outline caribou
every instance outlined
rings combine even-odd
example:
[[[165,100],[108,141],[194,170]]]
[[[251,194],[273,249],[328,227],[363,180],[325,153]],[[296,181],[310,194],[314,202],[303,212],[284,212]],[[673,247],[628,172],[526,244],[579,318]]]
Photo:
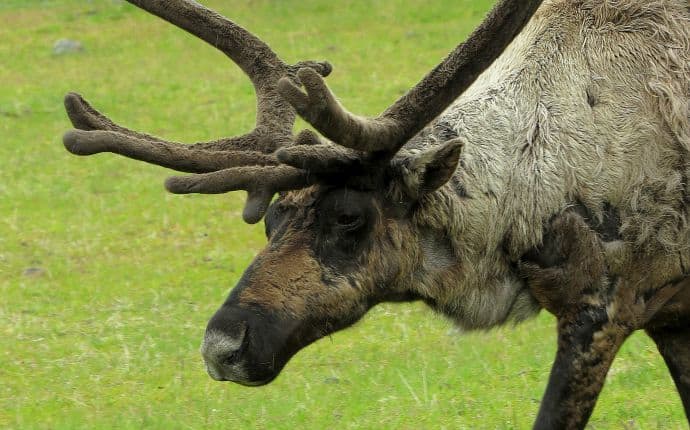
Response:
[[[690,193],[690,2],[679,0],[501,0],[474,32],[416,85],[377,117],[362,117],[347,111],[324,83],[332,65],[311,60],[288,66],[261,40],[233,22],[191,0],[127,0],[133,4],[189,32],[223,52],[245,72],[255,87],[257,98],[256,128],[241,136],[185,145],[124,128],[100,113],[74,92],[65,97],[66,110],[75,128],[63,136],[65,148],[77,156],[111,152],[191,174],[169,178],[164,185],[173,193],[224,193],[243,189],[248,195],[242,218],[250,224],[264,219],[267,242],[208,324],[201,350],[210,377],[254,387],[271,382],[295,353],[318,339],[356,323],[371,307],[383,302],[422,301],[466,330],[483,329],[525,320],[545,308],[558,319],[558,351],[534,427],[538,429],[584,428],[617,350],[631,333],[643,328],[657,344],[680,394],[687,415],[690,409],[690,280],[690,228],[687,221]],[[297,114],[314,127],[293,136]]]

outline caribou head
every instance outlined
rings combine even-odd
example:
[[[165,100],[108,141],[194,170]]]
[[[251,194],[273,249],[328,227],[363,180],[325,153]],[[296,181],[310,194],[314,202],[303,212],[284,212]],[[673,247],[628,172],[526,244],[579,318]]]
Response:
[[[521,30],[540,4],[539,0],[502,0],[464,44],[460,45],[413,88],[376,118],[364,118],[345,111],[321,79],[332,71],[329,63],[309,61],[287,66],[266,44],[239,26],[190,0],[127,0],[193,34],[224,52],[249,76],[257,92],[257,128],[242,136],[188,145],[175,143],[120,127],[90,106],[82,97],[71,92],[64,102],[75,129],[65,133],[64,144],[71,153],[82,155],[110,152],[192,174],[168,178],[166,188],[173,193],[224,193],[243,189],[249,194],[242,217],[250,224],[264,219],[268,244],[254,259],[226,301],[209,321],[201,350],[211,377],[256,386],[272,381],[295,352],[323,336],[353,324],[373,306],[384,301],[424,300],[435,308],[448,305],[436,303],[433,289],[441,288],[449,271],[456,280],[464,269],[457,261],[446,224],[424,214],[427,207],[457,204],[448,195],[458,191],[448,184],[456,171],[463,144],[462,136],[455,136],[429,148],[415,149],[415,138],[439,132],[432,121],[492,63]],[[297,113],[321,134],[306,130],[293,137],[292,130]],[[506,318],[520,300],[512,300],[495,318]],[[468,317],[467,325],[483,324]]]

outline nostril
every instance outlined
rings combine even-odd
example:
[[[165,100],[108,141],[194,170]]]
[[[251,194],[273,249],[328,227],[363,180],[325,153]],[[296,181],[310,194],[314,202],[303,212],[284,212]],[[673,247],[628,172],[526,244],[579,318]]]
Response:
[[[219,362],[224,365],[230,365],[234,364],[238,362],[240,357],[240,350],[236,350],[236,351],[231,352],[225,356],[226,357],[220,359]]]
[[[242,323],[239,327],[234,327],[235,330],[223,331],[216,329],[211,329],[206,332],[202,346],[201,352],[206,362],[218,366],[226,366],[236,364],[240,359],[243,352],[246,348],[248,340],[246,324]]]

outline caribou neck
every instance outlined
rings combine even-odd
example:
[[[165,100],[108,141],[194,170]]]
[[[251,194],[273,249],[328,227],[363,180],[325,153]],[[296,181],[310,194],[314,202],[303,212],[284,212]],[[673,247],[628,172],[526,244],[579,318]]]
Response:
[[[520,35],[479,80],[406,148],[412,150],[460,137],[465,143],[459,167],[452,181],[435,196],[436,201],[424,206],[418,221],[444,219],[445,225],[430,226],[440,235],[447,235],[456,258],[453,267],[426,277],[420,288],[435,299],[436,306],[465,327],[488,327],[512,319],[522,319],[532,307],[513,304],[530,303],[513,264],[520,256],[541,243],[544,222],[578,201],[595,213],[611,206],[620,212],[622,238],[650,253],[682,247],[687,233],[680,224],[684,182],[688,169],[678,148],[685,141],[683,132],[673,129],[673,112],[665,111],[662,101],[676,91],[682,101],[683,90],[663,87],[669,95],[655,92],[654,88],[669,82],[688,82],[663,75],[675,70],[686,70],[671,64],[675,56],[663,54],[669,49],[654,33],[643,30],[658,28],[653,15],[629,23],[614,21],[616,8],[591,1],[573,2],[551,1],[542,6],[550,11],[537,14]],[[636,34],[624,31],[631,24],[641,29]],[[618,45],[609,44],[613,32],[620,39]],[[492,301],[494,309],[479,305]],[[657,70],[649,70],[650,63],[658,64]],[[621,78],[621,68],[631,71]],[[689,31],[670,27],[667,31]]]

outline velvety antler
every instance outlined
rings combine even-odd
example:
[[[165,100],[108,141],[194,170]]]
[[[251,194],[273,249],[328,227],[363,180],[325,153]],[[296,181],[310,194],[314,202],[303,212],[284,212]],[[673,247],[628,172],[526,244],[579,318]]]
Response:
[[[275,167],[248,166],[226,169],[210,173],[168,178],[165,185],[169,191],[178,194],[196,193],[209,194],[218,194],[238,190],[245,190],[249,193],[243,213],[243,219],[248,223],[252,224],[260,221],[267,209],[273,196],[279,192],[303,188],[315,182],[315,178],[306,171],[289,166],[284,165]]]
[[[119,126],[89,105],[81,96],[73,93],[66,95],[65,106],[76,129],[64,134],[64,144],[68,150],[78,155],[111,152],[177,170],[200,174],[186,177],[171,178],[165,185],[174,193],[218,193],[245,189],[250,195],[243,215],[246,222],[256,222],[261,219],[273,195],[277,192],[300,188],[313,183],[316,176],[325,178],[337,171],[356,175],[378,161],[387,159],[462,93],[500,54],[520,31],[540,4],[540,0],[503,0],[465,43],[460,45],[415,87],[377,118],[362,118],[349,113],[339,104],[322,79],[332,71],[328,63],[304,62],[289,67],[260,39],[223,17],[191,0],[127,0],[132,3],[195,35],[225,53],[249,76],[257,93],[257,117],[255,129],[242,136],[187,145],[168,141]],[[292,141],[291,133],[295,118],[295,110],[325,136],[342,146],[334,146],[312,133],[301,133],[295,146],[287,147]],[[306,94],[301,91],[299,84],[304,86]]]
[[[349,112],[339,103],[318,74],[306,68],[299,70],[298,77],[305,89],[305,93],[293,82],[283,78],[279,83],[279,90],[294,107],[300,116],[312,125],[322,134],[336,143],[349,148],[368,152],[383,151],[393,154],[406,142],[421,130],[447,107],[474,82],[479,75],[499,56],[526,24],[542,2],[541,0],[502,0],[492,11],[484,21],[472,34],[467,41],[461,44],[412,89],[376,118],[359,117]]]
[[[326,77],[332,69],[328,63],[308,61],[291,66],[286,64],[261,40],[233,22],[191,0],[127,0],[131,3],[191,33],[220,50],[233,60],[251,80],[255,88],[257,100],[256,128],[241,136],[187,145],[169,141],[146,134],[130,130],[115,123],[95,109],[78,94],[70,93],[65,97],[65,108],[75,128],[64,135],[63,142],[68,151],[78,155],[89,155],[102,152],[110,152],[184,172],[199,173],[220,172],[216,175],[181,178],[169,181],[169,184],[185,184],[192,180],[195,186],[168,186],[171,191],[180,193],[193,192],[218,192],[217,178],[226,178],[229,182],[222,187],[225,191],[246,190],[251,195],[243,217],[249,222],[256,222],[261,218],[270,199],[275,192],[305,186],[307,175],[292,168],[275,169],[268,176],[272,179],[256,181],[257,175],[267,175],[263,166],[276,166],[278,162],[271,152],[292,142],[292,129],[296,117],[293,107],[277,92],[277,82],[282,76],[295,80],[297,71],[308,69]],[[255,183],[266,186],[262,191]],[[243,174],[247,178],[239,180]]]

